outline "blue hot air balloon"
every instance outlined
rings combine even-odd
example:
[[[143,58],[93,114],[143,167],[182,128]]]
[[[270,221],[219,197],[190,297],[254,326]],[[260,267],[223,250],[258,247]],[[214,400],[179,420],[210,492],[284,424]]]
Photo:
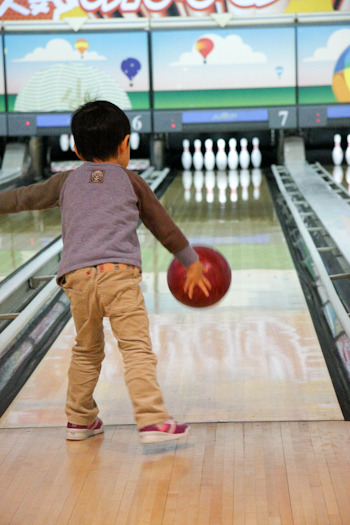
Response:
[[[132,81],[133,79],[137,74],[141,68],[141,64],[140,63],[137,59],[133,58],[126,58],[121,64],[121,68],[123,72],[128,78],[130,82],[130,86],[133,86]]]
[[[277,66],[275,69],[275,71],[278,77],[280,78],[283,73],[284,69],[282,66]]]

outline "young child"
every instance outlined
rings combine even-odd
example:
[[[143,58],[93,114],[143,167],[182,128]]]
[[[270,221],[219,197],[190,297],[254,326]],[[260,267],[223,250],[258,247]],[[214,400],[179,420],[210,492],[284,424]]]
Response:
[[[187,269],[185,290],[192,298],[194,286],[199,286],[208,297],[211,285],[204,275],[197,254],[142,178],[135,173],[126,169],[130,158],[130,124],[124,112],[112,103],[105,101],[94,101],[84,105],[75,112],[72,118],[71,127],[75,142],[75,153],[85,163],[77,169],[54,175],[44,183],[11,190],[0,194],[0,214],[31,210],[38,210],[59,206],[61,210],[63,248],[62,257],[58,268],[57,281],[64,289],[70,301],[76,334],[68,376],[66,411],[68,421],[66,438],[70,440],[82,440],[103,432],[103,424],[93,395],[99,376],[104,355],[103,317],[108,317],[123,357],[126,384],[132,401],[141,443],[153,443],[182,438],[189,432],[188,425],[178,423],[168,415],[156,377],[156,358],[151,346],[147,311],[139,284],[141,280],[141,254],[137,231],[139,218],[154,235]]]

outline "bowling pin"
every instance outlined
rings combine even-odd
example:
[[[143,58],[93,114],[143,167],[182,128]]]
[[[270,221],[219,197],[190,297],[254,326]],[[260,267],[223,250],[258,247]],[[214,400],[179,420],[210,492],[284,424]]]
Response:
[[[249,166],[250,160],[250,156],[247,148],[248,142],[246,138],[242,138],[240,141],[240,145],[241,149],[239,155],[239,163],[241,168],[246,170]]]
[[[140,142],[140,137],[139,133],[135,132],[132,132],[130,135],[130,147],[132,150],[136,150],[139,148]]]
[[[75,144],[74,137],[75,136],[71,135],[69,140],[69,144],[71,151],[74,151],[74,146]]]
[[[60,147],[62,151],[67,152],[69,149],[69,135],[67,134],[61,134],[59,140]]]
[[[341,147],[341,138],[340,134],[336,134],[335,136],[334,134],[334,147],[332,151],[332,158],[334,165],[341,165],[343,160],[344,155],[343,151]]]
[[[341,184],[343,179],[343,170],[341,166],[334,166],[332,175],[334,180],[337,184]]]
[[[206,197],[206,201],[211,204],[214,200],[215,177],[215,173],[211,170],[212,171],[206,171],[205,174],[205,185],[207,192]]]
[[[347,184],[348,186],[348,192],[350,196],[350,167],[347,167],[346,172],[346,176],[345,174]]]
[[[229,148],[230,148],[228,156],[228,166],[230,170],[236,170],[238,166],[238,162],[239,162],[237,150],[236,151],[237,142],[235,138],[231,138],[229,141]]]
[[[226,144],[224,139],[218,139],[217,144],[218,150],[216,156],[216,166],[218,170],[226,170],[227,166],[227,156],[225,150],[225,146]]]
[[[206,169],[206,170],[210,171],[214,169],[215,165],[215,157],[214,153],[212,149],[213,143],[212,139],[208,138],[210,139],[206,139],[205,144],[206,152],[205,150],[204,159],[204,165]]]
[[[201,202],[202,200],[202,191],[204,180],[204,176],[202,171],[198,170],[194,173],[193,181],[195,189],[195,198],[196,202]]]
[[[220,170],[217,174],[217,186],[219,190],[219,202],[222,204],[226,203],[227,199],[226,195],[226,191],[228,184],[228,180],[226,172]]]
[[[258,200],[260,196],[260,187],[262,179],[262,173],[260,169],[255,167],[252,171],[252,181],[254,189],[253,192],[254,199]]]
[[[231,202],[237,202],[238,198],[237,191],[237,189],[239,185],[239,179],[238,172],[234,170],[230,171],[229,170],[228,181],[231,192],[230,197]]]
[[[182,179],[184,190],[184,197],[185,201],[189,201],[191,197],[192,175],[192,172],[188,170],[184,170],[182,175]]]
[[[348,134],[347,137],[347,147],[345,153],[345,159],[348,166],[350,166],[350,134]]]
[[[249,199],[249,195],[248,190],[250,182],[250,176],[249,171],[248,169],[244,169],[240,171],[240,183],[242,190],[242,200],[246,201]]]
[[[195,170],[199,171],[202,169],[204,160],[203,155],[201,149],[201,141],[197,138],[194,142],[194,144],[195,150],[193,156],[193,165],[195,169]]]
[[[183,152],[181,158],[181,160],[182,166],[184,170],[188,170],[191,168],[192,164],[192,156],[189,149],[190,143],[188,139],[184,139],[182,143],[183,147]]]
[[[251,162],[254,168],[260,168],[262,160],[262,156],[259,147],[259,138],[255,137],[252,139],[253,149],[251,155]]]

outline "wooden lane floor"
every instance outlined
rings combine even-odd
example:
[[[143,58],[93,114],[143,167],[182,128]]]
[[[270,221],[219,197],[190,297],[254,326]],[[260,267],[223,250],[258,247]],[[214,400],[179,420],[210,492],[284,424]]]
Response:
[[[185,200],[182,178],[179,174],[161,200],[193,244],[211,244],[226,257],[232,269],[232,283],[228,294],[220,304],[206,309],[194,309],[178,304],[167,289],[166,270],[172,257],[143,226],[139,232],[143,253],[143,287],[149,312],[152,341],[159,361],[158,375],[170,412],[178,418],[194,422],[213,421],[265,421],[343,419],[295,270],[271,200],[266,180],[262,179],[259,198],[254,199],[251,186],[248,200],[242,200],[242,188],[238,189],[237,202],[231,202],[228,187],[226,204],[219,204],[216,193],[214,202],[207,204],[205,186],[201,202],[197,202],[193,187],[190,200]],[[65,425],[65,416],[63,410],[70,353],[74,340],[74,324],[70,321],[36,371],[0,421],[0,427]],[[121,359],[107,320],[106,325],[106,356],[96,394],[105,424],[133,424],[132,411],[124,383]]]
[[[229,293],[219,305],[206,309],[191,309],[178,304],[166,288],[166,271],[171,257],[144,227],[139,232],[143,253],[144,291],[149,312],[152,340],[158,359],[158,376],[168,407],[175,418],[193,423],[191,433],[183,443],[143,447],[139,444],[123,379],[122,364],[110,331],[106,322],[106,355],[96,396],[107,433],[80,443],[65,442],[65,423],[64,408],[67,370],[74,332],[71,320],[0,421],[0,486],[4,523],[112,524],[199,524],[277,524],[350,523],[349,482],[350,452],[350,427],[343,419],[290,255],[273,207],[264,176],[257,195],[250,183],[248,191],[240,186],[231,203],[230,187],[226,189],[226,202],[218,202],[218,190],[214,189],[214,201],[208,203],[204,186],[201,203],[193,185],[185,200],[181,173],[163,197],[162,201],[193,244],[210,244],[226,256],[232,269],[232,283]]]
[[[135,429],[131,426],[107,426],[106,433],[82,442],[65,442],[64,428],[4,429],[0,431],[1,476],[0,481],[0,512],[2,525],[246,525],[310,525],[317,524],[348,525],[350,521],[350,422],[321,421],[316,422],[230,423],[205,423],[193,425],[189,436],[182,442],[144,447],[138,444]]]
[[[0,281],[1,281],[30,259],[61,234],[61,223],[60,210],[56,208],[50,210],[32,211],[22,212],[18,214],[0,215]]]

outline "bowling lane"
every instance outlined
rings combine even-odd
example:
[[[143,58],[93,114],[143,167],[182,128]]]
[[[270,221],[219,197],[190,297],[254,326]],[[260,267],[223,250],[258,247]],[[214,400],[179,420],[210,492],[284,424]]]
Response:
[[[0,215],[0,282],[9,275],[44,248],[61,234],[61,225],[60,210],[58,208],[49,210],[23,212],[19,214]]]
[[[143,288],[149,313],[152,339],[159,363],[158,376],[169,410],[175,417],[192,422],[225,421],[339,420],[343,419],[290,254],[273,206],[265,176],[261,171],[244,171],[225,173],[184,172],[178,174],[162,198],[162,202],[193,244],[210,244],[227,258],[232,270],[232,283],[228,294],[220,304],[206,309],[192,309],[177,303],[168,290],[166,282],[166,271],[172,257],[143,226],[139,230],[143,259]],[[74,324],[70,321],[39,366],[0,421],[0,427],[54,426],[66,424],[64,409],[68,364],[74,337]],[[132,410],[124,384],[122,363],[109,327],[106,320],[106,357],[95,396],[106,424],[133,424]]]

